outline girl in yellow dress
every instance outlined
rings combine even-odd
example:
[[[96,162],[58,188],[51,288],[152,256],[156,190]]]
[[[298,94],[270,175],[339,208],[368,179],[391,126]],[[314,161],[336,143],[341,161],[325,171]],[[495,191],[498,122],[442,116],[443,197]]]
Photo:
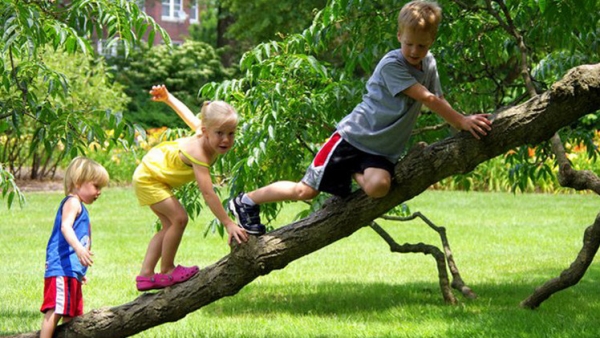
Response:
[[[229,242],[234,239],[239,243],[247,241],[247,232],[229,218],[213,188],[210,167],[217,157],[228,152],[233,145],[238,122],[238,116],[234,108],[222,101],[205,102],[198,118],[179,100],[169,93],[164,85],[151,87],[150,93],[153,101],[166,103],[181,117],[192,130],[196,131],[195,135],[161,143],[147,153],[133,174],[133,185],[140,205],[149,205],[152,211],[159,217],[162,227],[153,237],[149,243],[139,276],[135,277],[138,291],[159,289],[188,280],[200,270],[197,266],[185,267],[174,263],[176,253],[188,220],[188,214],[177,198],[173,195],[173,190],[195,179],[201,192],[206,204],[215,216],[224,226],[229,235]],[[161,261],[159,274],[154,271],[159,260]]]

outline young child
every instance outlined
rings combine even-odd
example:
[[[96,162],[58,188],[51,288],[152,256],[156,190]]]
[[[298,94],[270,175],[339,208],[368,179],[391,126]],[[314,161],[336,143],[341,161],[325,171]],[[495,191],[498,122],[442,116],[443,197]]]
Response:
[[[180,101],[168,92],[164,85],[151,87],[150,93],[153,101],[165,102],[181,117],[192,130],[196,131],[196,135],[162,143],[150,150],[136,169],[133,176],[133,185],[140,204],[149,206],[158,217],[162,225],[162,229],[154,235],[148,246],[139,276],[135,277],[138,291],[159,289],[188,280],[200,270],[197,266],[185,267],[173,263],[188,220],[187,212],[174,195],[173,190],[195,179],[207,205],[219,221],[223,224],[229,235],[229,242],[234,239],[239,243],[247,241],[247,233],[228,216],[213,188],[210,172],[210,166],[219,156],[228,152],[233,145],[239,117],[233,107],[223,101],[206,102],[202,108],[198,118]],[[154,271],[160,258],[160,274]]]
[[[488,114],[464,116],[453,109],[443,96],[434,57],[429,51],[435,39],[441,18],[441,9],[435,2],[421,1],[410,1],[399,12],[397,36],[402,48],[387,53],[380,61],[366,85],[366,94],[353,111],[339,122],[336,131],[320,149],[301,182],[279,181],[245,194],[241,194],[229,202],[229,208],[236,217],[239,223],[251,233],[249,229],[258,229],[260,224],[259,205],[264,203],[291,200],[305,200],[314,198],[322,191],[343,197],[351,193],[351,182],[353,177],[367,195],[374,198],[384,197],[389,192],[395,164],[401,156],[423,105],[435,112],[457,129],[468,131],[477,139],[492,129]]]
[[[86,283],[86,270],[93,264],[91,248],[91,226],[88,212],[84,204],[91,204],[100,196],[102,188],[106,186],[109,180],[109,175],[104,167],[92,160],[84,157],[77,157],[69,164],[64,177],[64,190],[66,196],[61,202],[56,215],[51,235],[47,245],[44,288],[44,297],[41,310],[44,314],[40,337],[52,337],[60,318],[64,324],[83,313],[82,284]]]

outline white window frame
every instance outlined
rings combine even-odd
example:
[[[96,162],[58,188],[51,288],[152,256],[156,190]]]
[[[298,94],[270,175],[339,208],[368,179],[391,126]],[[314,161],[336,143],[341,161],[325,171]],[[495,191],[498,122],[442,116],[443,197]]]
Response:
[[[186,20],[188,16],[184,9],[183,4],[183,0],[162,0],[161,3],[162,8],[161,9],[161,18],[163,21],[174,22],[181,22]],[[168,12],[166,16],[164,12],[165,6],[168,6]]]
[[[145,4],[146,1],[144,0],[137,0],[135,1],[139,9],[144,12],[146,11]]]
[[[109,48],[107,45],[107,40],[101,39],[100,38],[97,42],[97,50],[98,54],[102,55],[105,57],[116,57],[118,54],[118,45],[121,41],[114,41],[114,42]]]
[[[190,24],[196,24],[199,22],[198,1],[199,0],[190,0],[190,11],[189,20]]]

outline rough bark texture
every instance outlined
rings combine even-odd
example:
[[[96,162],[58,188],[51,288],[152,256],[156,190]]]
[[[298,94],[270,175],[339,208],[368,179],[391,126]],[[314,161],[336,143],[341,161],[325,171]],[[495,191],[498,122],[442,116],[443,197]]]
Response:
[[[578,171],[572,168],[570,160],[569,162],[561,140],[557,133],[551,139],[551,144],[553,151],[557,158],[557,162],[559,167],[559,172],[558,179],[561,186],[565,187],[569,187],[579,191],[584,190],[591,190],[600,196],[600,179],[593,171]]]
[[[277,269],[281,269],[291,262],[350,235],[397,205],[416,196],[438,181],[451,175],[470,172],[480,163],[499,155],[517,146],[528,144],[533,145],[549,139],[556,131],[585,115],[600,109],[600,65],[588,65],[575,68],[548,91],[520,105],[496,114],[492,132],[480,142],[464,132],[428,146],[416,147],[397,164],[395,172],[395,181],[390,192],[386,198],[376,200],[369,198],[360,191],[345,199],[333,198],[319,211],[304,219],[257,238],[252,238],[247,244],[232,248],[232,252],[214,264],[203,269],[189,281],[153,294],[144,294],[131,302],[117,307],[94,310],[68,324],[57,327],[57,337],[126,337],[163,323],[177,321],[189,313],[226,296],[231,296],[258,277]],[[19,337],[36,337],[38,332],[32,332]]]

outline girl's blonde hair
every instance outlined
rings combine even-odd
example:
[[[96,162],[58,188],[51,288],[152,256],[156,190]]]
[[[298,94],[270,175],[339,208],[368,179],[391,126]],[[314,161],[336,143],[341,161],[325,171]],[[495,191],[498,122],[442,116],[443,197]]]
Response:
[[[407,30],[416,30],[429,33],[434,40],[442,17],[442,11],[440,6],[435,2],[431,1],[415,0],[404,5],[400,11],[398,17],[398,33],[401,34]]]
[[[209,128],[217,128],[229,122],[233,122],[237,125],[239,121],[239,117],[235,109],[227,103],[223,101],[205,101],[198,116],[201,122],[200,127],[196,131],[197,136],[202,136],[202,127]]]
[[[79,186],[87,182],[93,182],[101,188],[105,187],[108,183],[109,179],[109,175],[106,169],[101,165],[93,160],[80,156],[73,159],[67,168],[64,177],[64,189],[65,195],[69,195],[72,192]]]

